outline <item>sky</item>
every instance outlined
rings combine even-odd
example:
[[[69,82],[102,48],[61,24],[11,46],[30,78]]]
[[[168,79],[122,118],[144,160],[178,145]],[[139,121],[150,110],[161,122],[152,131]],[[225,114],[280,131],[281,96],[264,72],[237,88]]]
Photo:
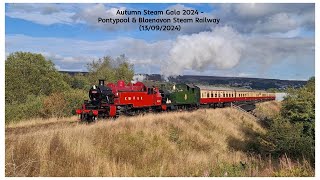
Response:
[[[253,77],[296,80],[306,80],[315,75],[315,4],[274,4],[270,3],[264,4],[245,3],[239,4],[177,4],[173,3],[151,4],[138,3],[122,4],[69,4],[65,3],[59,4],[20,4],[5,4],[5,40],[6,56],[17,51],[40,53],[53,62],[58,70],[69,71],[87,71],[86,64],[92,61],[107,56],[115,58],[123,54],[127,57],[129,62],[134,64],[135,73],[161,74],[165,76],[190,75],[228,76],[241,77]],[[184,18],[205,17],[220,20],[219,24],[202,23],[168,24],[171,25],[181,25],[181,31],[139,31],[139,23],[127,23],[117,24],[97,23],[98,18],[128,18],[137,17],[133,15],[116,15],[117,10],[146,10],[152,10],[197,10],[204,13],[194,16],[176,15],[172,16],[168,15],[138,16],[149,18],[171,18],[175,17]]]

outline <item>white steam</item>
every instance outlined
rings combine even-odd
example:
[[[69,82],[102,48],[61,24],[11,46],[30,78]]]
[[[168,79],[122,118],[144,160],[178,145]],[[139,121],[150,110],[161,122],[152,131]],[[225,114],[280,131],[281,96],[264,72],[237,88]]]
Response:
[[[243,51],[245,47],[245,44],[240,34],[239,34],[230,27],[218,27],[213,30],[209,32],[201,32],[197,34],[187,35],[178,36],[176,41],[173,44],[173,46],[169,53],[169,59],[162,68],[161,73],[165,78],[172,76],[182,75],[184,70],[189,69],[193,70],[202,71],[210,69],[229,69],[235,67],[239,62]]]
[[[133,77],[133,81],[132,79],[131,83],[135,83],[139,81],[141,82],[147,77],[145,75],[141,74],[135,74]]]

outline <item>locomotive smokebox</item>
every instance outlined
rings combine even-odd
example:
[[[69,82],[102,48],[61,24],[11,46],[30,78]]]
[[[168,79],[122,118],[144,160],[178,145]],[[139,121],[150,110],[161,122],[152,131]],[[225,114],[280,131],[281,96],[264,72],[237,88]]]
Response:
[[[104,86],[105,84],[105,80],[103,79],[99,79],[99,86]]]

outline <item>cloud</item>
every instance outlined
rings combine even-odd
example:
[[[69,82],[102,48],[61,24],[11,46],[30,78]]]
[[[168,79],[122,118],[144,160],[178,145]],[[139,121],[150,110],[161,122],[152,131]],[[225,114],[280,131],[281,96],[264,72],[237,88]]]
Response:
[[[307,58],[314,62],[315,43],[313,38],[274,38],[259,36],[261,37],[253,37],[247,38],[246,42],[247,46],[245,56],[244,58],[257,62],[257,58],[262,66],[263,67],[267,67],[273,64],[277,64],[289,58],[290,59],[295,62],[300,61],[305,61]]]
[[[129,58],[130,62],[134,64],[137,69],[144,69],[153,68],[154,64],[158,64],[162,61],[167,58],[167,53],[171,46],[172,40],[164,40],[151,43],[144,40],[131,38],[119,38],[114,40],[94,41],[89,41],[59,38],[32,37],[23,35],[6,35],[6,53],[9,53],[17,51],[23,51],[41,53],[50,59],[62,69],[82,69],[82,71],[86,71],[86,64],[94,59],[100,58],[104,56],[109,56],[116,57],[124,53]]]
[[[127,8],[125,7],[107,7],[103,4],[96,4],[94,5],[89,5],[86,7],[77,12],[72,18],[73,19],[75,23],[80,23],[88,25],[88,26],[109,31],[126,30],[133,29],[133,23],[120,23],[116,24],[106,23],[98,23],[98,18],[107,18],[105,19],[111,18],[115,19],[120,18],[128,18],[128,17],[132,18],[136,16],[128,15],[116,15],[118,10],[123,11],[127,10]]]
[[[191,70],[195,72],[217,71],[224,75],[225,73],[243,75],[244,73],[252,75],[254,74],[261,77],[269,75],[273,68],[277,71],[302,71],[309,70],[311,74],[314,73],[315,43],[313,38],[289,38],[262,36],[245,36],[241,35],[230,27],[223,27],[221,28],[216,28],[209,32],[205,32],[189,35],[178,36],[172,48],[169,52],[169,58],[161,72],[165,77],[172,76],[181,75],[186,71]]]
[[[218,26],[231,26],[240,33],[244,33],[248,34],[253,33],[265,34],[284,33],[297,29],[302,29],[306,31],[314,31],[315,13],[315,6],[311,3],[292,3],[288,4],[282,3],[244,3],[238,4],[235,3],[231,4],[210,4],[215,8],[210,12],[201,13],[196,17],[220,18],[220,22]],[[137,17],[139,16],[116,15],[117,10],[143,10],[142,6],[138,9],[128,8],[126,4],[122,4],[117,6],[110,4],[33,4],[29,3],[27,4],[8,4],[6,11],[6,16],[16,18],[22,19],[43,25],[62,24],[72,25],[83,24],[89,27],[109,31],[116,31],[125,30],[123,31],[137,30],[137,24],[133,23],[122,23],[116,24],[102,23],[98,23],[98,18],[118,18]],[[179,34],[183,33],[188,34],[197,33],[203,31],[208,31],[218,25],[212,24],[187,23],[181,24],[182,30]],[[161,10],[173,9],[180,10],[185,9],[196,10],[188,5],[177,4],[173,4]],[[189,18],[192,16],[181,15],[177,16],[162,15],[158,16],[150,16],[153,18],[171,18],[175,17],[184,18]],[[170,32],[177,35],[177,32]]]
[[[6,16],[13,18],[23,19],[29,21],[39,24],[45,25],[60,24],[73,24],[73,20],[72,17],[75,13],[68,10],[65,6],[56,4],[33,4],[29,3],[27,4],[8,4],[8,6],[6,12]]]
[[[199,14],[197,15],[183,15],[183,10],[197,10],[196,8],[192,8],[181,4],[177,4],[169,6],[167,8],[162,11],[166,12],[166,10],[173,10],[180,11],[181,14],[176,16],[170,15],[162,15],[158,17],[161,18],[170,18],[173,22],[173,19],[174,17],[182,19],[190,19],[190,18],[194,19],[195,17],[199,18],[203,18],[205,17],[209,19],[220,18],[215,15],[210,13],[202,13],[198,11]],[[169,32],[171,33],[182,34],[180,33],[188,34],[197,33],[203,31],[210,31],[213,27],[217,26],[217,24],[205,23],[182,23],[178,24],[181,25],[181,31],[177,32]],[[171,23],[171,25],[177,25],[177,23]]]
[[[298,28],[307,30],[314,31],[314,22],[315,8],[314,4],[310,3],[305,4],[301,3],[296,4],[292,3],[288,4],[280,3],[243,3],[241,4],[221,4],[219,9],[217,13],[221,18],[225,24],[231,26],[241,33],[259,33],[263,34],[274,33],[284,33]]]
[[[22,35],[6,35],[6,54],[17,51],[25,51],[41,53],[56,64],[60,70],[78,70],[85,71],[87,63],[94,59],[97,59],[106,55],[114,57],[125,54],[134,65],[136,73],[161,73],[165,76],[174,75],[181,75],[186,73],[195,74],[242,76],[248,74],[254,77],[272,77],[277,78],[281,77],[296,78],[300,79],[303,78],[307,79],[310,75],[314,75],[315,43],[314,37],[301,37],[295,36],[303,30],[296,29],[297,32],[286,33],[282,33],[275,35],[252,34],[248,35],[239,33],[235,28],[228,27],[216,27],[209,31],[190,34],[180,35],[170,40],[161,40],[149,42],[142,39],[123,37],[110,40],[91,41],[61,38],[39,37],[33,37]],[[300,73],[299,77],[295,74]]]

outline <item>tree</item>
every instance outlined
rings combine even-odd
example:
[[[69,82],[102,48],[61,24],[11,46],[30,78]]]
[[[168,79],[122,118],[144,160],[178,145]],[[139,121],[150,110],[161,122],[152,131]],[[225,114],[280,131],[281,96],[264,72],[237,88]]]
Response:
[[[5,98],[6,104],[18,103],[22,103],[26,102],[28,95],[33,95],[37,96],[42,95],[48,95],[53,92],[57,92],[65,90],[69,88],[66,82],[64,82],[61,74],[55,69],[54,64],[50,60],[46,60],[41,54],[37,54],[28,52],[15,52],[8,56],[5,62]]]
[[[133,64],[130,64],[127,59],[124,55],[122,55],[115,60],[119,63],[115,70],[115,75],[116,79],[120,79],[126,81],[126,82],[130,82],[133,78],[134,75]]]
[[[265,141],[267,146],[263,148],[275,155],[280,155],[285,153],[294,157],[300,158],[304,157],[310,160],[314,163],[315,154],[315,79],[313,76],[307,83],[304,87],[297,89],[289,89],[286,97],[283,101],[280,116],[272,121],[270,128],[267,133],[265,137]]]
[[[314,77],[310,78],[310,79],[305,86],[296,90],[292,89],[289,90],[288,94],[285,98],[283,102],[283,106],[281,110],[281,116],[287,119],[292,123],[294,124],[301,123],[303,126],[303,130],[304,134],[310,136],[314,138],[315,113],[315,79]]]
[[[127,58],[123,55],[122,55],[114,59],[108,56],[106,56],[97,60],[97,61],[93,60],[92,62],[87,65],[89,73],[88,75],[90,84],[96,84],[98,80],[99,79],[103,79],[107,81],[105,82],[115,82],[119,80],[123,80],[127,82],[130,82],[133,78],[134,74],[133,65],[129,63]]]
[[[90,84],[88,78],[84,75],[80,73],[78,74],[77,74],[73,77],[72,81],[72,85],[71,87],[75,89],[84,89],[86,90],[90,88]]]

